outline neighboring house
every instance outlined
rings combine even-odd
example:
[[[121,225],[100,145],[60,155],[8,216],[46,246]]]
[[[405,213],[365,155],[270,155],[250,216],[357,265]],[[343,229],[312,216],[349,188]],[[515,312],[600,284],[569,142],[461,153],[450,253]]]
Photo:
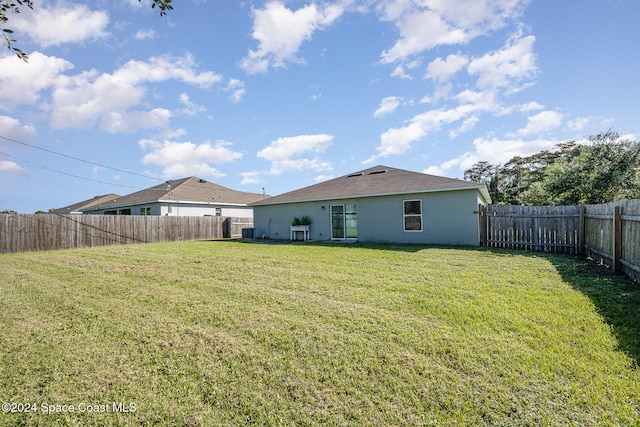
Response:
[[[57,209],[52,209],[46,213],[53,214],[82,214],[83,210],[99,206],[103,203],[111,200],[120,196],[116,194],[111,193],[111,194],[95,196],[94,198],[80,202],[76,203],[72,205]]]
[[[290,239],[293,217],[310,216],[309,239],[318,241],[337,240],[354,240],[367,242],[479,245],[479,222],[476,212],[479,204],[490,204],[491,200],[485,185],[454,179],[413,172],[380,165],[314,185],[249,204],[254,208],[254,234],[256,238]],[[296,233],[296,238],[303,238],[302,233]]]
[[[130,194],[113,198],[100,204],[83,210],[84,214],[125,215],[197,216],[253,217],[253,209],[247,204],[261,200],[267,196],[263,194],[242,192],[234,190],[194,177],[182,178],[184,179],[173,180]]]

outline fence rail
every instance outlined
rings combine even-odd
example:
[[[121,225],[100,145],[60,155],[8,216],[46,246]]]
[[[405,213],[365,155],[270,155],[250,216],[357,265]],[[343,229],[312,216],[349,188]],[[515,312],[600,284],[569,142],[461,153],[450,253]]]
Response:
[[[16,214],[0,215],[0,253],[6,253],[78,248],[122,244],[181,241],[192,240],[210,240],[242,236],[242,228],[253,226],[253,218],[209,217],[145,216],[82,215],[63,215],[41,214],[36,215]]]
[[[640,200],[625,200],[599,205],[571,206],[504,206],[500,205],[480,206],[479,215],[480,245],[484,246],[509,248],[535,251],[577,254],[584,254],[607,266],[617,272],[623,272],[636,280],[640,280]]]

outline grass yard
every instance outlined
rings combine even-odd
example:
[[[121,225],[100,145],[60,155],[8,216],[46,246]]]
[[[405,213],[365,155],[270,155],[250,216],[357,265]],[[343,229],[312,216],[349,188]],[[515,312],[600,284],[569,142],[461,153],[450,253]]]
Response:
[[[640,287],[573,257],[470,248],[308,244],[271,245],[228,241],[134,245],[0,256],[0,400],[4,402],[0,425],[211,425],[586,426],[640,425]]]

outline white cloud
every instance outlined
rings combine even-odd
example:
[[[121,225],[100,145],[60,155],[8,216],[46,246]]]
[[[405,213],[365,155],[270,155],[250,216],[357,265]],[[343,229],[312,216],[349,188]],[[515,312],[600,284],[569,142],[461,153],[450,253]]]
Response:
[[[372,163],[378,159],[384,157],[391,155],[400,155],[405,153],[411,149],[413,143],[423,138],[430,133],[436,132],[441,130],[442,125],[449,124],[462,120],[479,111],[486,107],[480,105],[467,104],[451,109],[439,109],[431,110],[413,117],[408,125],[400,128],[391,128],[382,134],[380,146],[376,148],[377,153],[361,163],[367,164]],[[467,126],[475,123],[469,122]]]
[[[445,59],[437,58],[428,65],[427,70],[427,76],[435,80],[440,83],[448,82],[457,72],[463,69],[470,62],[466,56],[459,54],[451,54]]]
[[[140,40],[150,40],[156,38],[157,34],[155,30],[151,29],[139,29],[134,36],[135,39]]]
[[[16,163],[12,161],[4,160],[0,160],[0,172],[5,173],[9,175],[16,176],[28,177],[30,175],[28,171],[20,166]]]
[[[43,48],[69,43],[80,43],[90,40],[94,40],[106,37],[108,34],[105,30],[110,19],[106,11],[94,11],[85,5],[60,2],[45,6],[35,1],[34,10],[27,13],[22,13],[12,16],[12,26],[21,33],[28,34],[33,41]]]
[[[336,178],[336,176],[332,175],[319,175],[314,178],[315,183],[316,182],[322,182],[330,180]]]
[[[314,2],[294,11],[286,8],[282,1],[276,0],[267,3],[264,9],[253,9],[254,20],[252,37],[259,43],[258,50],[250,50],[247,56],[241,60],[240,66],[249,74],[262,73],[266,72],[270,66],[277,67],[283,67],[289,62],[297,63],[302,62],[296,55],[302,43],[311,39],[315,31],[320,30],[331,25],[337,18],[341,16],[344,10],[341,6],[331,4],[318,8]]]
[[[518,130],[516,134],[523,136],[537,134],[555,129],[562,125],[565,116],[563,114],[553,111],[543,111],[535,115],[528,117],[526,127]]]
[[[101,128],[108,132],[126,132],[131,133],[142,129],[161,128],[167,128],[172,114],[169,110],[162,108],[155,108],[148,111],[113,111],[107,112],[103,116],[100,123]]]
[[[155,108],[145,111],[131,110],[142,104],[146,91],[145,83],[176,80],[202,88],[207,88],[221,80],[221,76],[209,71],[197,72],[194,60],[189,54],[183,57],[164,56],[151,58],[146,62],[131,60],[111,74],[106,73],[100,74],[94,70],[83,72],[74,76],[59,76],[52,94],[51,126],[59,129],[73,127],[91,127],[97,123],[103,130],[110,132],[130,132],[142,129],[167,127],[172,112],[163,108]]]
[[[481,57],[472,59],[469,64],[467,69],[470,75],[478,75],[476,86],[482,90],[500,88],[506,88],[508,92],[514,92],[522,89],[518,85],[522,84],[522,81],[533,78],[538,72],[533,51],[533,47],[535,40],[535,36],[529,36],[521,37],[518,33],[508,41],[505,47],[499,50],[488,53]]]
[[[226,175],[209,165],[211,164],[224,164],[242,158],[242,153],[233,151],[229,148],[233,143],[220,140],[214,144],[207,142],[197,145],[191,142],[157,141],[145,139],[139,141],[139,145],[143,150],[152,152],[144,155],[141,163],[161,166],[166,177],[187,176],[195,176],[212,179],[217,179]]]
[[[509,22],[520,16],[524,7],[530,0],[471,0],[425,1],[396,0],[382,3],[378,9],[382,20],[391,21],[397,26],[400,37],[391,49],[382,52],[382,62],[390,63],[408,58],[429,49],[444,45],[465,44],[477,37],[504,27]]]
[[[227,92],[231,92],[230,99],[233,103],[237,103],[241,101],[246,93],[246,89],[244,87],[244,82],[237,79],[229,79],[229,81],[225,90]]]
[[[402,98],[395,96],[391,96],[383,99],[382,100],[379,107],[374,113],[374,118],[380,118],[385,116],[394,112],[400,104]]]
[[[263,182],[261,178],[261,172],[257,171],[252,171],[248,172],[243,172],[239,174],[243,177],[240,183],[242,185],[246,185],[257,184]]]
[[[22,142],[29,142],[34,140],[36,136],[36,129],[31,125],[23,124],[17,119],[11,117],[0,115],[0,127],[3,137],[13,139]],[[6,144],[12,145],[16,143],[0,139],[0,147]]]
[[[441,176],[450,176],[449,172],[451,168],[452,168],[468,161],[468,159],[472,158],[472,153],[466,153],[458,157],[448,161],[438,166],[430,166],[423,170],[423,173]]]
[[[568,122],[567,124],[569,128],[570,129],[574,131],[582,131],[587,125],[593,121],[593,117],[579,117],[575,119]]]
[[[74,127],[90,127],[96,124],[108,132],[130,132],[142,129],[167,127],[172,112],[164,108],[139,109],[147,92],[146,83],[176,80],[205,90],[223,78],[212,71],[199,71],[191,55],[181,57],[163,56],[150,58],[147,62],[131,60],[112,73],[99,73],[95,70],[84,71],[74,75],[65,75],[64,72],[73,68],[73,64],[62,59],[35,52],[30,55],[30,63],[25,63],[14,56],[0,57],[0,68],[4,71],[0,75],[0,109],[11,109],[19,104],[34,105],[49,113],[52,126],[59,129]],[[244,88],[232,78],[230,85],[236,88],[233,97],[239,97]]]
[[[207,111],[205,107],[194,103],[190,100],[189,95],[185,93],[181,93],[179,97],[180,103],[184,105],[185,108],[181,109],[180,112],[181,113],[188,116],[194,116],[199,113]]]
[[[480,161],[487,161],[493,164],[503,164],[510,160],[516,156],[528,156],[544,150],[550,150],[560,141],[547,139],[538,139],[528,140],[517,138],[510,139],[484,138],[476,138],[473,143],[475,150],[467,152],[455,158],[449,160],[437,166],[430,166],[427,173],[432,173],[440,175],[447,175],[451,169],[457,168],[458,172],[462,172],[470,168],[476,163]],[[461,173],[455,174],[451,175],[461,175]]]
[[[401,65],[397,65],[390,75],[393,77],[397,77],[403,79],[411,80],[413,77],[405,72],[403,66]]]
[[[146,62],[134,60],[129,61],[123,66],[112,74],[114,78],[131,84],[147,82],[159,82],[171,79],[175,79],[194,86],[205,89],[222,80],[221,76],[211,71],[197,72],[197,65],[192,55],[188,53],[181,57],[166,55],[152,57]]]
[[[530,102],[526,104],[524,104],[519,107],[519,111],[525,113],[533,111],[541,110],[545,107],[544,106],[534,101],[535,102]]]
[[[450,139],[454,139],[460,135],[460,134],[465,133],[471,131],[480,120],[477,116],[473,116],[464,120],[461,126],[458,128],[450,131],[449,134]]]
[[[267,147],[258,152],[256,156],[271,161],[270,173],[275,174],[279,174],[286,171],[293,171],[312,170],[317,171],[330,170],[331,166],[330,162],[324,162],[319,159],[318,155],[324,152],[334,139],[333,135],[317,134],[315,135],[302,135],[291,137],[282,137],[274,141]]]
[[[10,109],[14,106],[24,104],[31,105],[41,103],[41,92],[54,86],[62,72],[73,68],[73,64],[63,59],[45,55],[39,52],[29,53],[29,63],[26,63],[13,55],[0,58],[0,92],[0,109]]]

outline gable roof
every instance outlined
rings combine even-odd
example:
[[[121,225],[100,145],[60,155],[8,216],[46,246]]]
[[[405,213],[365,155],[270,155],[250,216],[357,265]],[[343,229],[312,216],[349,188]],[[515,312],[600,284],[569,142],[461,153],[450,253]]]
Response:
[[[113,193],[103,195],[99,195],[87,200],[82,201],[62,208],[55,209],[51,209],[48,213],[55,214],[63,214],[78,213],[85,209],[87,209],[98,206],[103,203],[104,203],[120,196]]]
[[[203,203],[221,205],[245,205],[263,199],[265,195],[257,193],[251,193],[238,191],[194,177],[189,177],[175,180],[169,180],[164,183],[123,196],[116,197],[102,204],[99,209],[104,209],[158,202],[185,203]],[[96,210],[96,208],[86,210]]]
[[[490,196],[485,185],[461,180],[420,173],[380,165],[366,169],[313,185],[252,203],[252,206],[279,204],[298,202],[367,197],[401,194],[477,189],[485,200],[490,203]]]

